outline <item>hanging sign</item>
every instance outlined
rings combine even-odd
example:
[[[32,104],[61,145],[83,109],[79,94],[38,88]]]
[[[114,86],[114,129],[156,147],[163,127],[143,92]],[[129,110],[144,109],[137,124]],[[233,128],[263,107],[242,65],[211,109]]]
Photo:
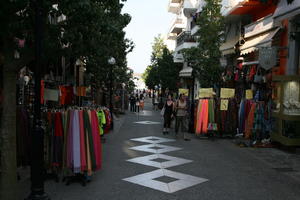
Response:
[[[276,47],[261,47],[259,50],[259,62],[260,66],[266,70],[268,70],[277,65],[277,57],[278,51]]]
[[[58,101],[59,99],[59,90],[55,89],[49,89],[45,88],[44,91],[44,100],[51,101]]]
[[[229,100],[227,99],[222,99],[220,105],[220,110],[223,111],[227,111],[228,109]]]
[[[253,99],[253,91],[251,90],[246,90],[246,99],[249,100]]]
[[[235,95],[235,89],[227,88],[221,88],[221,98],[233,98]]]
[[[185,96],[189,96],[189,90],[187,89],[180,88],[179,90],[179,94],[183,94]]]
[[[199,89],[199,98],[209,98],[213,96],[213,88],[203,88]]]

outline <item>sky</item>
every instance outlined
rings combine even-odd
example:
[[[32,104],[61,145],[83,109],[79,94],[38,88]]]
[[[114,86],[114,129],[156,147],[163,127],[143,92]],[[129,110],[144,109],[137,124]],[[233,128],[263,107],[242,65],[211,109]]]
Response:
[[[134,70],[135,73],[143,73],[146,68],[150,63],[151,54],[152,50],[152,44],[155,36],[159,34],[165,35],[171,27],[171,23],[175,16],[174,14],[168,12],[167,8],[169,0],[127,0],[124,5],[123,12],[130,14],[132,18],[130,23],[125,29],[127,38],[132,40],[136,44],[133,52],[129,53],[127,57],[128,63],[128,67]]]

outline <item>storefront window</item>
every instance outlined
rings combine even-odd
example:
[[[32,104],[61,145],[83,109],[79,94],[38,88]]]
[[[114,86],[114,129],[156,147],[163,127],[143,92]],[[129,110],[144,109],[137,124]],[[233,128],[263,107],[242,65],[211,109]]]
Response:
[[[284,87],[283,104],[284,114],[293,115],[300,115],[300,101],[299,96],[300,98],[300,93],[299,82],[295,81],[291,81],[286,83],[285,82]]]
[[[272,108],[274,112],[279,112],[280,110],[280,101],[281,87],[280,83],[274,83],[275,85],[273,89],[272,95],[273,103],[273,108]]]

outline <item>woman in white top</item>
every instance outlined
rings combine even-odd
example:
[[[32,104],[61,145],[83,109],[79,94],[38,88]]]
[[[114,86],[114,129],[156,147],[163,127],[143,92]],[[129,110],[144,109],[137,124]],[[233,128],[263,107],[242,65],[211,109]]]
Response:
[[[183,137],[185,141],[189,141],[189,140],[186,134],[186,123],[187,107],[187,103],[183,94],[180,94],[179,100],[177,100],[175,107],[176,112],[176,116],[175,131],[176,137],[178,134],[179,128],[181,128],[181,131],[183,135]]]

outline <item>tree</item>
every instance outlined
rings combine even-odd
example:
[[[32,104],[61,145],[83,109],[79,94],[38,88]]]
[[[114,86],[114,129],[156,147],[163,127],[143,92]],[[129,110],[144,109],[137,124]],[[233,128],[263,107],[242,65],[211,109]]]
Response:
[[[200,44],[196,47],[192,48],[183,50],[184,59],[191,64],[195,72],[195,76],[199,79],[201,87],[211,87],[219,83],[220,79],[221,70],[220,61],[221,53],[219,49],[222,42],[222,32],[224,28],[224,22],[223,17],[221,13],[221,0],[205,0],[206,4],[203,8],[201,13],[197,21],[197,25],[199,26],[199,30],[197,34],[197,42]]]
[[[124,79],[124,75],[127,69],[126,54],[132,50],[133,46],[132,42],[124,38],[125,34],[123,30],[131,20],[129,14],[120,14],[123,4],[116,0],[111,1],[103,0],[89,0],[79,1],[65,0],[59,1],[47,0],[43,0],[43,53],[42,58],[44,66],[48,63],[55,63],[63,56],[68,60],[72,60],[81,59],[86,62],[89,71],[92,71],[97,76],[106,82],[107,78],[103,72],[107,73],[108,66],[107,61],[110,56],[114,56],[118,60],[114,72],[119,79]],[[1,1],[0,24],[0,64],[3,68],[3,110],[1,118],[0,151],[1,158],[0,199],[11,200],[17,200],[16,175],[16,79],[18,70],[30,61],[34,61],[34,52],[36,41],[34,40],[35,26],[35,1],[27,0]],[[49,16],[54,17],[66,16],[65,19],[52,23],[49,20]]]
[[[177,83],[179,79],[179,73],[181,69],[181,66],[174,63],[172,54],[170,52],[167,48],[164,48],[162,57],[158,59],[158,72],[160,81],[162,88],[163,91],[168,88],[169,90],[174,91],[177,89]]]
[[[143,74],[143,79],[144,79],[147,86],[151,89],[155,89],[155,86],[161,85],[163,91],[168,88],[168,89],[172,90],[176,90],[176,87],[179,76],[180,67],[173,62],[173,57],[171,53],[167,48],[161,36],[159,35],[160,36],[154,38],[154,42],[152,48],[151,63],[152,64],[148,66]]]

